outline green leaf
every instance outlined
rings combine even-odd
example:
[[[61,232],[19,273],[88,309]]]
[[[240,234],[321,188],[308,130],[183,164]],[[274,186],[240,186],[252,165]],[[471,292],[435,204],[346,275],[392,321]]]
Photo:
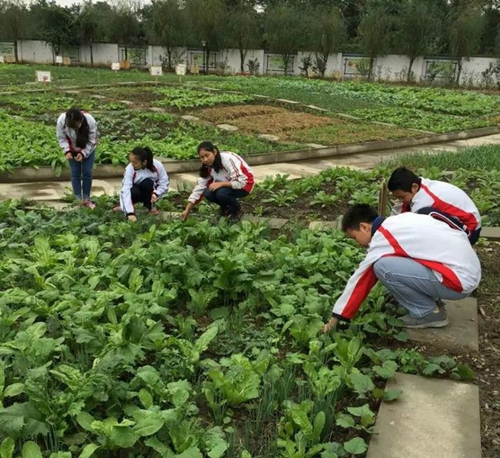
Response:
[[[357,437],[343,444],[344,447],[347,452],[352,454],[357,455],[365,453],[368,447],[366,443],[362,438]]]
[[[14,440],[10,437],[7,437],[7,438],[3,440],[0,446],[0,457],[3,458],[12,458],[13,452],[14,452],[15,444]]]
[[[217,336],[218,332],[218,328],[219,327],[215,326],[210,328],[206,331],[196,340],[195,345],[196,350],[201,353],[201,352],[205,351],[212,340]]]
[[[364,404],[363,406],[357,407],[347,407],[348,412],[355,416],[360,417],[360,423],[363,427],[367,427],[373,424],[375,415],[371,410],[368,404]]]
[[[4,364],[2,360],[0,360],[0,393],[2,393],[4,389],[5,383],[5,371]]]
[[[178,455],[176,455],[176,458],[203,458],[203,456],[201,452],[198,447],[193,447]]]
[[[109,437],[113,445],[123,448],[127,448],[134,445],[138,439],[138,437],[135,433],[129,426],[116,425],[112,427],[111,432]]]
[[[86,445],[79,456],[79,458],[90,458],[94,453],[96,451],[100,448],[98,445],[94,444],[90,444]]]
[[[22,383],[15,383],[10,385],[5,389],[5,390],[3,394],[4,398],[7,397],[13,397],[18,395],[24,392],[24,384]]]
[[[151,448],[157,452],[161,457],[166,458],[172,458],[175,456],[174,455],[170,447],[164,444],[158,439],[155,437],[151,437],[145,441],[145,445]]]
[[[49,458],[72,458],[72,454],[69,452],[54,452],[53,454],[52,452]]]
[[[431,375],[437,372],[438,373],[444,372],[442,368],[437,364],[432,363],[428,363],[424,369],[423,368],[422,374],[427,375]]]
[[[373,371],[379,376],[385,379],[388,379],[393,377],[398,367],[398,365],[393,361],[389,360],[384,362],[382,366],[375,366],[373,367]]]
[[[458,364],[457,367],[457,372],[461,380],[463,380],[470,381],[475,379],[475,374],[473,370],[468,366],[463,364]]]
[[[94,430],[92,426],[91,427],[92,423],[96,420],[89,413],[85,412],[82,412],[77,415],[77,421],[80,426],[85,430],[87,431],[94,432]]]
[[[403,391],[400,389],[390,389],[385,392],[384,397],[383,396],[384,401],[389,402],[393,401],[400,397]]]
[[[403,331],[400,332],[394,335],[394,338],[399,341],[402,342],[406,342],[408,341],[408,337],[406,333]]]
[[[142,388],[139,392],[139,399],[143,406],[147,409],[149,409],[153,404],[153,398],[151,394],[148,390]]]
[[[137,435],[141,437],[149,436],[155,433],[163,427],[164,421],[158,414],[154,415],[154,414],[142,419],[138,421],[136,425],[132,429]]]
[[[336,421],[336,425],[341,427],[344,428],[352,428],[355,426],[355,422],[354,418],[350,415],[345,414],[341,413],[342,414],[339,414]]]
[[[25,442],[22,448],[22,458],[43,458],[39,445],[32,441],[27,441],[29,442]]]
[[[369,391],[373,390],[375,386],[372,381],[370,377],[359,372],[352,372],[350,375],[350,380],[353,387],[356,392],[362,395]]]

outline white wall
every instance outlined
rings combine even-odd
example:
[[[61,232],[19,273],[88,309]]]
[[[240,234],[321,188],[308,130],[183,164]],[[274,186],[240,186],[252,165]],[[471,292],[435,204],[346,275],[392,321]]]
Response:
[[[18,41],[18,50],[19,58],[21,62],[29,63],[52,64],[53,62],[53,55],[51,47],[41,41],[29,40],[25,40],[21,41]]]
[[[394,81],[404,80],[409,64],[409,60],[407,56],[391,54],[377,58],[374,65],[375,79]],[[43,42],[32,40],[18,41],[19,57],[22,62],[51,64],[53,60],[53,54],[51,48]],[[485,81],[481,74],[489,67],[490,63],[496,64],[498,60],[492,58],[476,57],[463,61],[463,69],[460,83],[469,85],[473,82],[477,85],[484,85]],[[94,64],[107,66],[120,60],[118,45],[114,44],[93,44]],[[216,62],[224,62],[227,58],[228,73],[240,73],[240,57],[238,49],[228,49],[216,52]],[[330,56],[327,63],[326,77],[344,76],[344,54],[338,53]],[[244,69],[248,71],[247,64],[249,60],[257,59],[260,65],[259,71],[262,75],[266,70],[266,54],[264,50],[254,49],[247,52]],[[161,65],[160,56],[166,56],[166,51],[163,47],[155,46],[149,46],[147,51],[146,60],[148,65]],[[420,57],[415,60],[412,70],[418,82],[425,77],[426,58]],[[310,54],[314,58],[314,52],[298,52],[294,59],[292,75],[300,75],[301,58]],[[90,48],[83,45],[80,49],[80,63],[84,65],[90,65]],[[176,48],[176,53],[186,59],[187,57],[186,48]]]

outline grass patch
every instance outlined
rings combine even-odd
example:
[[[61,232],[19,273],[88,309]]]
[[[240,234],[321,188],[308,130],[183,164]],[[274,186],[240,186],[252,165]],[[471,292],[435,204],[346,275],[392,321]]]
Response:
[[[370,141],[385,140],[412,137],[416,136],[416,132],[402,128],[386,126],[376,125],[370,123],[350,122],[338,119],[332,121],[330,125],[306,129],[296,130],[288,133],[286,137],[288,140],[306,143],[317,143],[325,145],[343,145]]]
[[[412,169],[435,168],[444,171],[449,171],[461,169],[472,170],[500,170],[500,145],[487,145],[478,147],[466,148],[457,152],[439,152],[438,154],[429,152],[424,152],[405,155],[399,155],[384,162],[383,165],[394,168],[404,166]]]

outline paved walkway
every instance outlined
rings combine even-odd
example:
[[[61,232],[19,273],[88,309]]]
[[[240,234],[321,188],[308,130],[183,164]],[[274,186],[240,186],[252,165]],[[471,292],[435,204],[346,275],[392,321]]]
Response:
[[[409,154],[424,151],[438,153],[444,151],[454,152],[466,147],[496,144],[500,144],[500,134],[452,142],[423,145],[395,150],[383,150],[376,152],[365,153],[286,163],[271,164],[251,167],[255,173],[257,182],[278,175],[289,175],[291,179],[314,175],[325,169],[340,166],[349,167],[361,170],[370,170],[382,161],[401,154]],[[70,182],[34,182],[32,183],[0,183],[0,199],[23,197],[38,201],[59,201],[63,195],[70,192]],[[116,194],[120,189],[122,179],[109,179],[105,180],[93,180],[93,195],[110,194]],[[179,174],[171,174],[171,189],[191,189],[197,178],[197,173],[181,173]]]

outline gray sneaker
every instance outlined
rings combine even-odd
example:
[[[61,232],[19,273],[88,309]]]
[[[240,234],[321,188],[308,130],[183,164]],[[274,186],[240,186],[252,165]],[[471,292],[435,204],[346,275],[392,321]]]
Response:
[[[408,315],[400,318],[403,323],[405,328],[415,329],[430,328],[438,328],[447,326],[449,323],[446,312],[445,308],[439,308],[438,312],[433,312],[421,318],[415,317]]]

